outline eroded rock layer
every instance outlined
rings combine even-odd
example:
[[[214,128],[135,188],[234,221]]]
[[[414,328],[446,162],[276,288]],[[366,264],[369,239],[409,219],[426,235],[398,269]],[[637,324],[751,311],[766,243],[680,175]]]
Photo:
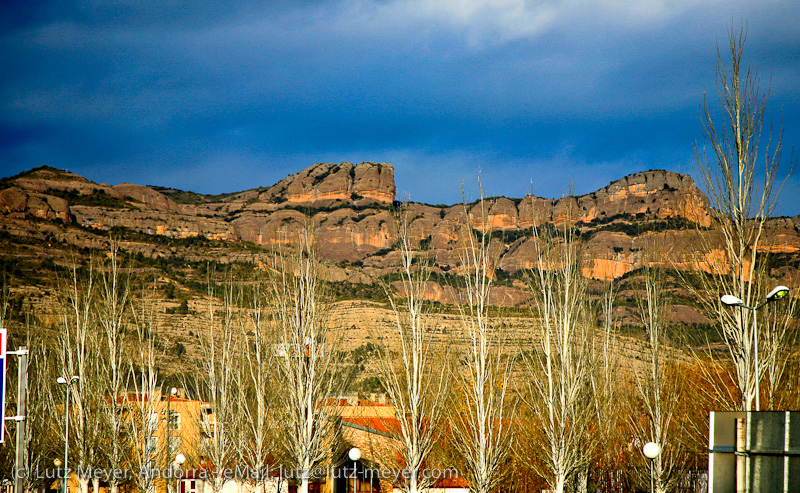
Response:
[[[318,251],[324,258],[348,266],[348,274],[336,274],[337,279],[361,282],[396,271],[400,259],[392,250],[398,239],[393,165],[385,163],[348,163],[319,163],[269,186],[221,196],[210,196],[135,184],[101,185],[69,172],[43,167],[0,181],[0,222],[3,230],[18,232],[49,229],[57,239],[83,246],[100,240],[56,227],[73,225],[100,232],[121,228],[141,234],[142,238],[127,243],[128,248],[151,257],[173,254],[147,237],[187,238],[200,237],[234,243],[245,242],[269,249],[296,243],[303,228],[313,227]],[[585,240],[583,270],[587,277],[606,280],[620,277],[644,265],[654,265],[724,271],[723,252],[711,250],[699,261],[693,247],[699,241],[717,241],[707,200],[689,176],[661,170],[631,174],[591,194],[555,199],[536,197],[486,199],[483,212],[479,203],[444,207],[413,203],[403,205],[415,246],[431,255],[436,274],[457,274],[466,240],[475,230],[491,232],[498,276],[511,276],[534,265],[538,244],[530,232],[532,227],[558,227],[573,220]],[[800,251],[799,218],[778,218],[770,223],[770,241],[760,248],[776,253],[792,255]],[[256,254],[222,254],[219,259],[259,262]],[[503,296],[516,303],[520,298],[511,282]],[[453,296],[443,292],[439,297]]]

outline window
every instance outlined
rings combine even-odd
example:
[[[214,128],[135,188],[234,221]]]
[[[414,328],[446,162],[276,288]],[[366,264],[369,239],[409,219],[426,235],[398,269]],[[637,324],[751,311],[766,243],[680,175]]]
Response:
[[[171,430],[180,430],[180,412],[174,411],[170,411],[170,420],[169,425]]]
[[[151,456],[156,454],[158,450],[158,437],[156,436],[150,436],[147,445],[147,453]]]
[[[181,441],[180,437],[170,437],[169,444],[169,455],[173,455],[177,454],[180,450],[181,445]]]
[[[180,485],[179,489],[180,493],[198,493],[197,480],[193,479],[185,479],[180,481]]]

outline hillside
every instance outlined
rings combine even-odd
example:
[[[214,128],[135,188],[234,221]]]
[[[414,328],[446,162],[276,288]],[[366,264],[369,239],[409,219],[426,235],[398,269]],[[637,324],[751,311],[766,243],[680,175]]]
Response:
[[[101,185],[69,172],[43,167],[0,181],[0,230],[21,238],[42,239],[82,247],[93,247],[103,243],[110,230],[125,232],[125,250],[151,258],[175,256],[165,241],[192,238],[223,241],[229,252],[220,261],[257,262],[257,254],[242,251],[241,245],[270,249],[291,240],[309,217],[315,227],[319,254],[326,259],[359,268],[346,270],[346,279],[363,283],[368,277],[391,272],[394,262],[389,252],[396,240],[395,222],[392,211],[396,204],[393,165],[383,163],[316,164],[271,186],[217,196],[133,184]],[[658,170],[629,175],[591,194],[554,200],[531,196],[520,198],[495,197],[487,200],[491,231],[504,246],[498,268],[508,275],[530,266],[530,243],[525,232],[534,224],[559,223],[568,209],[577,210],[579,225],[587,240],[584,261],[586,277],[608,280],[624,275],[642,266],[641,245],[655,238],[668,250],[671,261],[680,265],[687,262],[693,235],[705,234],[711,224],[706,198],[689,176]],[[437,206],[416,203],[408,204],[412,228],[419,245],[430,249],[441,273],[457,267],[453,248],[458,242],[464,210],[463,205]],[[799,218],[773,220],[773,253],[796,254],[800,248]],[[472,226],[477,229],[479,219],[474,204],[469,209]]]
[[[150,273],[164,310],[163,325],[171,330],[170,345],[192,349],[193,341],[186,328],[197,324],[198,302],[207,292],[209,271],[226,265],[243,273],[268,264],[272,251],[294,240],[306,222],[314,225],[318,252],[327,263],[322,275],[335,299],[384,300],[384,293],[375,280],[392,283],[400,260],[393,250],[396,240],[394,167],[385,163],[322,163],[310,167],[271,186],[214,196],[158,187],[132,184],[109,185],[96,183],[66,171],[43,167],[0,180],[0,261],[12,291],[34,305],[45,306],[53,302],[50,290],[72,259],[85,259],[108,249],[110,235],[117,239],[131,269]],[[624,281],[646,263],[670,269],[692,267],[698,237],[716,235],[705,197],[689,176],[656,170],[628,175],[591,194],[554,200],[531,196],[520,198],[493,197],[486,200],[493,247],[497,250],[495,305],[524,307],[530,296],[523,273],[532,266],[536,245],[530,234],[531,226],[561,225],[568,210],[578,211],[578,225],[584,241],[583,274],[593,280],[593,292],[601,292],[604,281],[620,279],[619,320],[624,326],[637,323],[630,311],[636,300]],[[481,229],[479,204],[431,205],[410,202],[406,208],[416,246],[427,251],[434,264],[430,297],[446,305],[452,301],[459,274],[459,250],[464,234],[473,234],[463,226],[467,216],[473,230]],[[800,217],[773,219],[768,227],[770,266],[775,279],[789,279],[800,266]],[[710,321],[700,315],[674,282],[672,320],[687,325],[707,328]],[[367,336],[361,331],[352,338],[355,346]],[[343,327],[370,325],[363,320],[357,323],[342,322]],[[645,250],[659,253],[645,259]],[[361,315],[351,314],[352,320],[361,320]]]

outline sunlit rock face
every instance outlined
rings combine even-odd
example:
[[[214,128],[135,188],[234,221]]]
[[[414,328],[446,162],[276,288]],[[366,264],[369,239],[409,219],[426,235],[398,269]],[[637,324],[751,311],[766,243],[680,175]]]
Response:
[[[683,218],[705,227],[711,226],[711,217],[708,211],[708,201],[704,194],[697,188],[690,176],[662,170],[654,170],[629,175],[596,192],[576,197],[566,197],[555,201],[527,195],[520,203],[519,208],[520,227],[525,227],[546,222],[561,223],[569,218],[579,222],[587,223],[607,221],[620,216],[640,216],[659,219],[676,218]]]
[[[185,208],[163,194],[148,187],[134,184],[119,184],[112,188],[124,196],[137,201],[142,205],[138,206],[145,209],[156,210],[167,212],[184,213]]]
[[[356,165],[348,162],[338,163],[320,163],[310,167],[279,182],[257,197],[260,202],[295,205],[329,206],[336,203],[361,206],[373,203],[380,204],[391,204],[395,198],[394,168],[391,164],[366,162]]]
[[[535,266],[539,246],[531,228],[574,226],[582,237],[582,272],[586,277],[605,280],[618,278],[646,265],[724,273],[729,269],[705,197],[689,176],[656,169],[626,176],[591,194],[552,199],[530,196],[519,198],[495,197],[474,203],[443,206],[409,203],[398,209],[393,165],[385,163],[319,163],[269,186],[216,196],[131,184],[115,185],[97,184],[75,174],[50,168],[38,168],[0,182],[0,227],[6,230],[32,231],[28,224],[47,224],[57,238],[85,246],[94,244],[89,234],[120,228],[148,235],[127,243],[127,247],[149,256],[176,254],[157,240],[157,236],[172,238],[202,237],[234,243],[246,242],[272,250],[296,245],[305,229],[313,231],[316,249],[323,258],[339,264],[336,278],[368,280],[397,271],[401,260],[394,250],[398,240],[398,220],[402,216],[407,223],[411,247],[424,252],[437,275],[459,275],[465,254],[479,231],[491,234],[494,277],[503,282],[502,297],[509,303],[523,299],[520,272]],[[771,221],[759,251],[786,256],[800,252],[800,218],[777,218]],[[218,259],[260,262],[257,253],[246,253],[241,249],[223,254]],[[443,302],[455,294],[432,287],[429,295]],[[81,234],[55,231],[57,224],[82,226]],[[702,242],[708,246],[700,257],[696,246]],[[648,251],[657,251],[658,255],[644,255]]]
[[[108,230],[114,227],[122,227],[149,235],[158,235],[170,238],[187,238],[197,236],[202,236],[214,240],[234,241],[239,239],[238,234],[233,226],[222,219],[148,210],[113,210],[100,207],[82,206],[72,206],[71,211],[76,222],[81,225],[102,230]]]
[[[28,216],[40,219],[70,221],[70,210],[67,201],[61,198],[41,193],[30,191],[26,191],[18,187],[11,187],[4,190],[0,191],[0,214],[17,218],[24,218]]]

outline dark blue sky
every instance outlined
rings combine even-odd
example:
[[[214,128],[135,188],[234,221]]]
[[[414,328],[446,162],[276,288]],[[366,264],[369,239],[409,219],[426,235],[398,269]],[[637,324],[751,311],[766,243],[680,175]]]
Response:
[[[587,194],[628,173],[657,168],[693,173],[693,142],[703,140],[698,108],[705,90],[714,97],[716,43],[726,44],[728,27],[747,24],[746,61],[758,67],[764,88],[771,83],[769,118],[785,128],[783,170],[788,170],[792,148],[800,144],[800,9],[798,1],[612,0],[567,1],[479,0],[210,1],[206,0],[46,1],[5,2],[0,15],[0,176],[8,176],[44,164],[73,171],[99,182],[162,185],[205,193],[229,192],[269,185],[316,162],[381,161],[395,164],[398,193],[428,203],[453,203],[460,200],[462,180],[474,198],[479,168],[487,194],[520,197],[532,189],[539,196],[558,197],[573,183],[575,192]],[[786,184],[777,213],[800,215],[800,178],[795,174]]]

